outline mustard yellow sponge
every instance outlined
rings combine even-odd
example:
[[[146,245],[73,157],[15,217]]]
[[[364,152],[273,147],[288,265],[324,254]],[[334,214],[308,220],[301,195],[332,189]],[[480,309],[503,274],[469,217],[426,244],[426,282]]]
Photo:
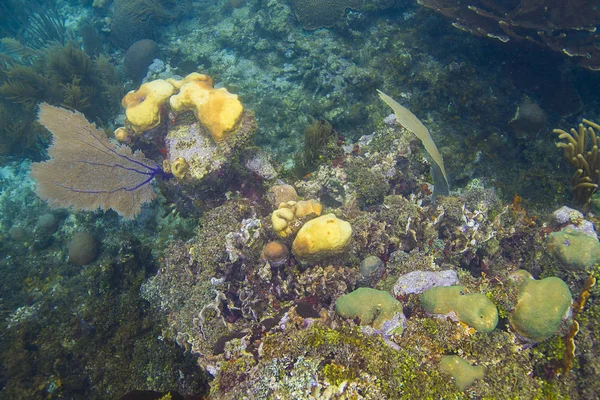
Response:
[[[292,245],[292,249],[294,253],[298,258],[307,260],[324,257],[330,255],[342,253],[349,242],[352,234],[352,229],[350,223],[337,218],[334,214],[327,214],[309,221],[305,223],[299,231]]]
[[[236,129],[241,119],[244,110],[242,104],[239,100],[237,95],[229,93],[225,88],[214,89],[212,79],[205,75],[193,72],[180,81],[169,79],[170,84],[179,89],[179,93],[170,98],[170,103],[172,110],[178,113],[190,110],[193,111],[196,117],[211,134],[215,142],[220,142],[226,139],[227,135]]]
[[[135,133],[141,133],[159,125],[161,121],[161,107],[175,92],[175,87],[171,84],[164,80],[157,80],[145,83],[136,91],[131,91],[124,96],[122,100],[122,105],[125,109],[127,120]]]

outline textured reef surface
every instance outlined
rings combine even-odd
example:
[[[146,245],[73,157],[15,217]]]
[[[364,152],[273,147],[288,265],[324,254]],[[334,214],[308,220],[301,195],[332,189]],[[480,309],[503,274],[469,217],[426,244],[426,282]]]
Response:
[[[600,244],[596,232],[600,219],[600,156],[597,49],[589,46],[596,36],[590,29],[574,34],[599,18],[585,1],[574,2],[585,16],[558,24],[558,15],[490,1],[468,8],[449,0],[414,3],[390,0],[232,0],[222,1],[112,0],[39,2],[31,0],[20,6],[15,0],[0,4],[0,236],[0,398],[173,399],[428,399],[449,398],[590,399],[600,392],[600,289]],[[381,90],[409,109],[394,115],[375,90]],[[509,25],[493,25],[501,12],[510,16]],[[450,191],[439,187],[439,171],[449,180]],[[559,43],[574,51],[557,52]]]

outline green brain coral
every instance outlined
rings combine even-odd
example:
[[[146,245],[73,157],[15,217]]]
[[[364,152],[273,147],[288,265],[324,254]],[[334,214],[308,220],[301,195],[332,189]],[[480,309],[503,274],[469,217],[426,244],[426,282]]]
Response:
[[[463,286],[450,286],[448,287],[434,287],[424,292],[421,296],[421,302],[426,311],[433,314],[447,314],[454,312],[459,320],[467,324],[484,333],[488,333],[494,330],[498,322],[498,312],[496,307],[491,300],[481,293],[465,294]]]
[[[381,328],[385,322],[393,319],[397,313],[402,313],[402,305],[393,297],[387,292],[368,288],[360,288],[339,298],[336,303],[336,311],[342,318],[359,318],[361,325],[370,325],[376,329]]]
[[[517,280],[518,290],[517,304],[509,319],[510,325],[522,336],[537,341],[547,339],[556,333],[572,302],[571,292],[565,282],[556,277],[550,277],[540,280],[534,280],[527,271],[519,270],[513,276]]]

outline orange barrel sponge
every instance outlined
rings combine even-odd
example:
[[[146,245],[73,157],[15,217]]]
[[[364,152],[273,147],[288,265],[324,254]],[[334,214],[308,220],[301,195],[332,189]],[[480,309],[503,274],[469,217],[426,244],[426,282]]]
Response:
[[[193,72],[180,81],[170,79],[169,82],[174,86],[179,88],[179,93],[170,98],[170,105],[173,111],[177,113],[190,110],[193,111],[196,117],[206,129],[211,133],[212,137],[215,142],[220,142],[226,139],[227,135],[237,128],[242,116],[244,109],[237,95],[229,93],[225,88],[214,89],[212,79],[205,75]]]
[[[145,83],[136,91],[131,91],[125,95],[122,101],[122,106],[125,107],[127,120],[131,125],[131,127],[135,133],[141,133],[159,125],[161,121],[161,106],[174,94],[176,90],[174,86],[165,80],[157,80]]]

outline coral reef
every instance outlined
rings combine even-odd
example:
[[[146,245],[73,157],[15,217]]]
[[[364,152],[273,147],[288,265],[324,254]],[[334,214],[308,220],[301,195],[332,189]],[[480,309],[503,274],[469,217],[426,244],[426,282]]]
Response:
[[[3,272],[0,329],[0,386],[9,398],[117,398],[127,396],[238,398],[593,398],[599,389],[599,273],[595,258],[599,218],[582,205],[582,213],[565,207],[565,168],[559,169],[552,142],[541,127],[540,109],[555,127],[577,117],[581,105],[594,117],[593,80],[582,82],[589,72],[558,65],[554,57],[517,48],[511,58],[471,36],[448,28],[426,9],[395,0],[363,0],[355,7],[329,7],[333,29],[302,30],[294,15],[305,3],[282,0],[209,2],[156,0],[78,2],[57,0],[68,15],[67,28],[87,22],[102,40],[89,54],[108,50],[112,58],[85,59],[76,48],[50,57],[13,39],[1,40],[0,81],[19,80],[0,101],[1,152],[9,154],[0,170],[0,268]],[[28,175],[30,163],[14,157],[20,147],[36,142],[33,111],[37,102],[50,99],[51,103],[84,109],[88,120],[101,120],[106,129],[95,139],[108,154],[126,146],[144,152],[151,167],[140,183],[158,199],[137,210],[134,222],[96,211],[47,210]],[[106,41],[137,39],[135,35],[154,38],[162,51],[144,80],[160,80],[171,86],[158,106],[151,95],[138,93],[124,117],[107,103],[140,83],[99,84],[106,66],[118,62],[124,53]],[[101,245],[78,266],[69,265],[68,243],[76,232],[89,232]],[[379,87],[423,119],[418,130],[404,116],[385,115],[391,111],[376,97]],[[424,297],[450,290],[444,315],[431,315],[435,310]],[[90,151],[71,157],[76,164],[115,167],[113,160],[89,163]],[[212,96],[220,99],[208,113],[218,122],[208,121],[197,106]],[[136,124],[130,110],[148,105],[144,123]],[[444,172],[450,172],[454,191],[439,190]],[[0,15],[2,26],[15,36],[11,16]],[[579,261],[561,260],[562,252],[577,250]],[[325,219],[341,231],[312,227]],[[593,150],[587,126],[584,160]],[[105,173],[90,177],[110,181],[117,175]],[[136,165],[118,163],[117,168],[140,171]],[[439,147],[430,160],[431,136]],[[506,124],[521,103],[516,121]],[[313,230],[310,244],[303,230]],[[540,106],[532,110],[523,99]],[[417,130],[426,146],[411,133]],[[594,36],[584,30],[577,38]],[[15,7],[12,0],[0,12]]]
[[[453,20],[453,26],[473,34],[498,40],[504,43],[511,41],[524,41],[543,46],[572,58],[583,67],[595,70],[600,69],[600,51],[593,43],[598,40],[598,34],[593,27],[600,17],[600,12],[591,0],[579,0],[567,5],[558,0],[553,0],[541,3],[529,0],[508,4],[501,1],[483,1],[475,0],[465,3],[454,0],[419,0],[420,4],[432,9]]]
[[[359,9],[362,4],[362,0],[335,0],[321,1],[299,0],[292,0],[292,6],[299,23],[306,29],[315,29],[325,27],[330,27],[340,22],[347,9]]]

